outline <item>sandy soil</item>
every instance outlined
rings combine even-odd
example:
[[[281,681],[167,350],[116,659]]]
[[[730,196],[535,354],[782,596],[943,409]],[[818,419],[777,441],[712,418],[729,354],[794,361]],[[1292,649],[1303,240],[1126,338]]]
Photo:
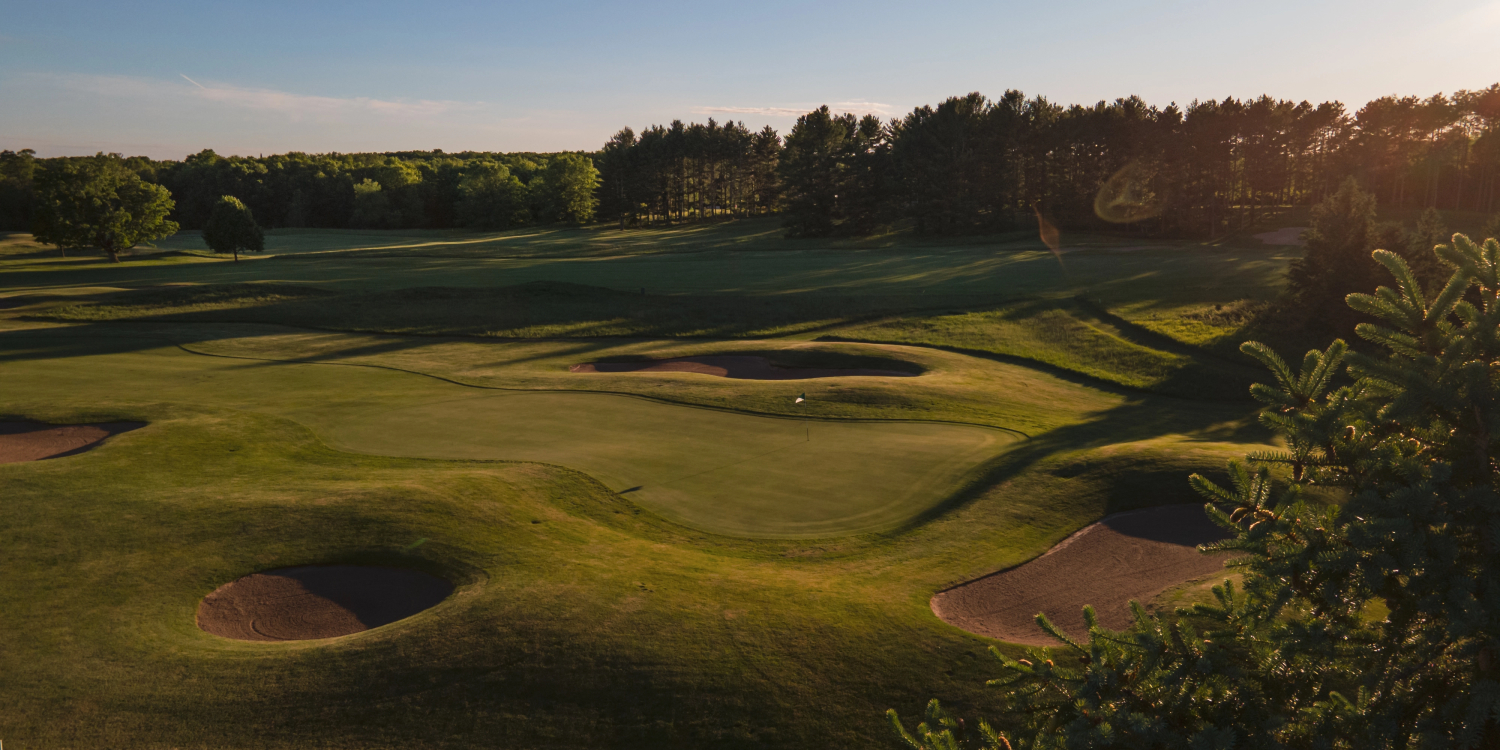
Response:
[[[1301,237],[1302,233],[1308,229],[1307,227],[1287,227],[1278,230],[1252,235],[1267,245],[1290,246],[1302,246],[1306,243]]]
[[[691,372],[735,379],[776,380],[793,380],[832,377],[855,376],[912,377],[914,373],[889,370],[867,369],[791,368],[776,366],[762,356],[706,356],[632,362],[605,362],[578,364],[570,367],[570,372],[579,373],[668,372]]]
[[[138,422],[118,422],[78,425],[49,425],[44,423],[20,421],[0,421],[0,464],[30,461],[73,455],[93,448],[110,436],[142,427],[146,423]]]
[[[454,590],[449,582],[414,570],[384,567],[336,565],[284,568],[253,574],[221,586],[202,600],[196,616],[199,628],[221,637],[253,641],[278,641],[329,638],[359,632],[403,619],[438,604]]]
[[[1205,555],[1196,551],[1195,545],[1223,538],[1224,533],[1205,516],[1201,505],[1177,505],[1114,515],[1083,529],[1038,558],[1017,567],[959,585],[932,597],[931,608],[941,620],[971,632],[1025,645],[1057,645],[1034,622],[1039,611],[1071,636],[1083,638],[1087,632],[1081,608],[1092,604],[1103,626],[1120,630],[1132,622],[1128,601],[1144,602],[1172,586],[1221,571],[1226,554]]]

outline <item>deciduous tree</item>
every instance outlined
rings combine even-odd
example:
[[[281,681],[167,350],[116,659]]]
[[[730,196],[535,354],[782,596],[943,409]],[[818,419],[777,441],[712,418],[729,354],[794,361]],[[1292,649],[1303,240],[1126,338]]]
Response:
[[[264,233],[256,223],[250,211],[237,197],[223,195],[214,207],[202,234],[205,243],[216,253],[232,253],[236,263],[240,252],[262,252],[264,248]]]
[[[583,224],[592,221],[599,201],[596,192],[599,185],[599,173],[590,159],[582,155],[569,153],[559,155],[550,160],[537,181],[534,191],[543,216],[549,221]]]
[[[142,242],[169,236],[177,232],[178,224],[167,219],[174,205],[169,192],[159,185],[148,183],[127,166],[119,154],[100,155],[49,162],[36,179],[37,203],[32,232],[38,241],[66,248],[94,247],[104,251],[114,262],[119,262],[120,255]]]

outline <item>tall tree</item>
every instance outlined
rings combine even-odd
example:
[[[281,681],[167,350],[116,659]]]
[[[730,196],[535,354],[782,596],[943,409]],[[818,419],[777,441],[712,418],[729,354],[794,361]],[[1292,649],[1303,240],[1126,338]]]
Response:
[[[1382,350],[1382,356],[1348,354],[1342,340],[1307,354],[1297,372],[1263,345],[1248,342],[1242,349],[1268,366],[1276,381],[1251,390],[1265,406],[1261,421],[1282,436],[1285,448],[1249,456],[1256,468],[1234,461],[1227,489],[1195,475],[1191,483],[1208,501],[1204,511],[1233,537],[1208,549],[1242,553],[1230,563],[1243,572],[1243,584],[1214,587],[1215,603],[1178,610],[1174,618],[1156,617],[1134,604],[1135,624],[1123,632],[1108,631],[1087,608],[1088,639],[1072,639],[1039,615],[1038,626],[1058,640],[1059,652],[1013,660],[992,649],[1001,663],[1002,725],[959,723],[933,701],[926,721],[910,733],[891,711],[894,728],[910,747],[925,750],[1045,748],[1256,748],[1380,750],[1403,748],[1491,748],[1500,744],[1500,594],[1491,572],[1500,564],[1500,504],[1495,467],[1500,454],[1500,335],[1500,241],[1476,244],[1457,234],[1439,253],[1453,273],[1443,290],[1428,296],[1397,253],[1377,251],[1374,258],[1395,278],[1396,286],[1350,297],[1349,305],[1382,322],[1362,324],[1358,333]],[[1335,387],[1335,378],[1346,365],[1351,384]]]
[[[232,253],[236,263],[240,252],[262,252],[264,248],[264,233],[256,223],[249,208],[236,197],[225,195],[216,204],[202,233],[206,245],[216,253]]]
[[[1369,257],[1378,236],[1375,196],[1363,190],[1352,177],[1332,195],[1312,209],[1312,227],[1305,233],[1306,249],[1304,257],[1293,262],[1288,270],[1289,298],[1295,317],[1310,325],[1332,332],[1352,331],[1357,316],[1343,303],[1348,294],[1373,288],[1378,277],[1378,266]]]
[[[174,206],[169,192],[161,186],[148,183],[127,166],[121,155],[100,153],[95,156],[50,162],[37,177],[37,213],[33,223],[33,233],[38,241],[57,246],[61,250],[93,246],[105,252],[112,261],[119,262],[121,254],[142,242],[173,235],[179,226],[166,218]]]
[[[786,137],[780,163],[785,205],[785,225],[790,235],[810,237],[825,236],[832,233],[839,215],[838,199],[845,153],[857,125],[852,115],[834,116],[826,105],[800,117]]]
[[[0,151],[0,230],[25,231],[30,228],[34,205],[33,182],[36,169],[35,152],[29,148],[18,151]]]
[[[502,164],[491,164],[470,171],[459,184],[460,199],[456,212],[459,221],[466,227],[482,229],[500,229],[523,225],[531,221],[527,187]]]
[[[1450,239],[1448,228],[1441,214],[1437,209],[1429,207],[1421,213],[1414,229],[1406,234],[1404,244],[1381,243],[1381,246],[1399,253],[1425,289],[1438,289],[1447,279],[1447,269],[1436,255],[1435,248]]]
[[[589,158],[578,154],[566,153],[554,157],[540,175],[534,190],[543,217],[549,221],[583,224],[592,221],[598,204],[597,189],[599,185],[599,173]]]
[[[393,212],[389,195],[385,193],[381,184],[373,179],[366,178],[352,187],[354,198],[354,209],[349,220],[349,226],[356,228],[391,228],[399,223],[393,220]]]

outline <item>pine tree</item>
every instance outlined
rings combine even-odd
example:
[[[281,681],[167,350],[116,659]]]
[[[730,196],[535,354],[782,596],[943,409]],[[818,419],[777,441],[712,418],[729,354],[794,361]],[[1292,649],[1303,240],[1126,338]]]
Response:
[[[852,115],[833,116],[826,105],[800,117],[786,137],[780,160],[780,173],[784,194],[784,224],[790,236],[813,237],[826,236],[832,233],[839,217],[839,191],[841,179],[841,160],[856,125]]]
[[[1482,230],[1482,237],[1487,238],[1500,238],[1500,212],[1488,218]]]
[[[1399,252],[1425,290],[1437,290],[1446,280],[1446,269],[1437,256],[1434,248],[1448,239],[1449,232],[1440,212],[1435,208],[1429,207],[1422,212],[1413,231],[1407,234],[1404,243],[1397,245],[1382,244],[1381,246]]]
[[[1304,257],[1293,262],[1288,271],[1289,291],[1285,303],[1289,305],[1291,315],[1305,325],[1333,333],[1346,333],[1352,330],[1356,317],[1344,303],[1346,295],[1370,289],[1377,283],[1379,266],[1371,260],[1370,253],[1378,236],[1375,196],[1363,190],[1352,177],[1342,185],[1337,192],[1312,209],[1312,226],[1305,234],[1306,248]]]
[[[1436,252],[1453,273],[1440,291],[1428,296],[1401,256],[1384,250],[1372,255],[1397,284],[1350,297],[1349,306],[1382,322],[1361,324],[1356,332],[1385,352],[1379,357],[1349,353],[1342,341],[1306,355],[1296,372],[1261,343],[1242,347],[1272,370],[1276,383],[1255,385],[1251,393],[1265,405],[1261,421],[1281,435],[1286,447],[1231,464],[1229,488],[1195,475],[1190,482],[1209,501],[1204,510],[1233,537],[1207,548],[1242,553],[1230,563],[1243,571],[1243,586],[1215,586],[1216,603],[1178,610],[1175,618],[1153,617],[1133,602],[1135,624],[1122,632],[1108,631],[1087,608],[1088,640],[1073,640],[1039,615],[1037,624],[1059,642],[1060,651],[1013,660],[996,651],[1004,675],[993,683],[1005,689],[999,732],[980,721],[971,737],[937,705],[913,735],[889,712],[899,736],[912,748],[1299,748],[1484,748],[1500,746],[1500,586],[1492,573],[1500,566],[1500,469],[1500,242],[1456,236]],[[1383,619],[1370,613],[1377,604],[1389,612]],[[1353,383],[1335,385],[1342,370]],[[1339,503],[1320,500],[1333,494],[1347,498]]]

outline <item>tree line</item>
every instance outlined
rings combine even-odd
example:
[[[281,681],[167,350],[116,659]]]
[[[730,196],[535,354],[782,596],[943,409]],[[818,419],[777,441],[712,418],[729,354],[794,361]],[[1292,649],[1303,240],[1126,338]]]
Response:
[[[31,150],[0,152],[0,230],[31,231],[49,196],[42,194],[50,173],[63,174],[90,171],[78,165],[108,160],[169,192],[172,204],[170,219],[186,229],[202,229],[222,196],[231,196],[245,203],[261,226],[377,229],[462,227],[492,229],[552,222],[592,222],[599,176],[590,154],[480,153],[405,152],[376,154],[288,154],[263,157],[221,156],[208,149],[176,162],[107,155],[38,159]]]
[[[1255,224],[1270,209],[1317,204],[1354,177],[1387,208],[1423,208],[1490,213],[1500,211],[1500,87],[1499,83],[1486,89],[1420,97],[1382,97],[1351,113],[1339,101],[1312,103],[1261,97],[1151,106],[1138,97],[1069,107],[1012,90],[995,100],[973,92],[887,120],[818,108],[800,117],[784,137],[769,127],[754,132],[741,123],[669,124],[621,131],[593,153],[410,152],[223,157],[206,150],[179,161],[115,157],[145,181],[166,188],[175,202],[169,219],[188,229],[201,228],[221,196],[239,198],[265,227],[496,229],[538,223],[604,220],[628,227],[778,213],[793,236],[861,235],[904,224],[927,234],[975,233],[1030,226],[1041,213],[1054,225],[1077,229],[1119,226],[1159,236],[1214,237]],[[25,150],[0,152],[0,229],[23,231],[32,226],[39,174],[78,157],[39,159]]]
[[[974,92],[886,121],[818,108],[799,118],[780,143],[770,129],[753,134],[736,124],[655,126],[638,136],[627,127],[601,151],[601,217],[626,224],[671,222],[781,210],[791,235],[865,234],[904,220],[921,233],[947,234],[991,231],[1032,224],[1038,210],[1059,226],[1094,229],[1118,223],[1158,235],[1212,237],[1251,225],[1269,208],[1318,203],[1353,176],[1390,208],[1432,208],[1493,213],[1500,207],[1500,97],[1500,83],[1487,89],[1426,97],[1383,97],[1351,114],[1341,102],[1308,103],[1270,98],[1209,100],[1156,108],[1135,96],[1088,106],[1066,106],[1011,90],[996,100]]]

